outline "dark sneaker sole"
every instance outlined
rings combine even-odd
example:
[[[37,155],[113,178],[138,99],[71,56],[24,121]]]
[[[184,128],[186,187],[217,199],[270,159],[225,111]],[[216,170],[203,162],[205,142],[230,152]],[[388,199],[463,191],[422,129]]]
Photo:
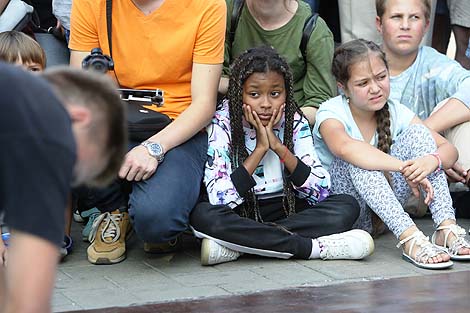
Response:
[[[126,259],[126,255],[124,255],[120,257],[119,258],[110,260],[109,258],[101,258],[93,259],[89,257],[88,256],[88,261],[93,264],[98,265],[109,265],[119,263]]]

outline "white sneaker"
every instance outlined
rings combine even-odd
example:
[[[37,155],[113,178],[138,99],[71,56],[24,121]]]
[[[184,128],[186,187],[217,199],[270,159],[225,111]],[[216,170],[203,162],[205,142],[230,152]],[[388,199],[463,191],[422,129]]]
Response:
[[[320,255],[321,259],[326,260],[349,259],[357,260],[358,259],[362,259],[372,254],[374,250],[374,242],[370,234],[364,230],[354,229],[349,231],[341,233],[317,238],[317,241],[323,246]]]
[[[226,262],[235,261],[240,257],[241,253],[237,251],[227,248],[210,239],[205,238],[202,240],[201,251],[201,265],[212,265]]]

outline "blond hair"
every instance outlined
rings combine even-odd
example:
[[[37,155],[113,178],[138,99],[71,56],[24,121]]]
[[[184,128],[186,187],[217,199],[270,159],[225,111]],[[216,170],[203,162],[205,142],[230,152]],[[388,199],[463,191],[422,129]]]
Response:
[[[45,53],[41,46],[33,39],[24,33],[16,31],[8,31],[0,33],[0,59],[8,63],[14,63],[20,60],[24,63],[30,62],[40,64],[43,70],[46,66],[46,58]]]
[[[378,17],[383,18],[381,17],[385,14],[386,8],[386,4],[387,0],[376,0],[376,12]],[[431,4],[430,0],[421,0],[422,6],[423,6],[424,14],[426,21],[430,21],[431,9]]]

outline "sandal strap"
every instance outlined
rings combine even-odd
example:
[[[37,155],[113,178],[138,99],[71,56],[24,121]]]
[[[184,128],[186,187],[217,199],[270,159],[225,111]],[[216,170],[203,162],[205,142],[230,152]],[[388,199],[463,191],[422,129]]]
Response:
[[[408,256],[412,257],[412,252],[415,245],[420,246],[416,253],[414,259],[421,263],[425,263],[429,259],[438,255],[442,253],[446,253],[445,250],[438,247],[434,245],[429,241],[429,237],[425,236],[421,231],[415,231],[413,234],[407,237],[402,240],[397,244],[397,248],[399,248],[407,242],[411,240],[410,246],[407,252],[406,252]]]
[[[456,224],[450,224],[452,225],[441,226],[437,228],[437,231],[442,230],[444,230],[445,234],[444,235],[444,243],[443,247],[446,247],[451,255],[457,255],[460,249],[463,248],[470,248],[470,243],[465,239],[466,233],[465,229],[464,229]],[[451,233],[452,233],[458,238],[455,240],[447,247],[447,242],[448,238]]]
[[[396,246],[398,248],[399,248],[407,242],[411,240],[417,241],[415,240],[419,238],[418,237],[424,238],[425,240],[429,240],[429,238],[424,235],[421,231],[415,231],[414,233],[409,236],[405,238],[400,241],[399,242]],[[412,245],[414,245],[414,242],[412,242]]]
[[[469,248],[470,250],[470,244],[466,239],[462,237],[458,237],[450,246],[448,249],[449,253],[452,255],[458,255],[461,248]]]

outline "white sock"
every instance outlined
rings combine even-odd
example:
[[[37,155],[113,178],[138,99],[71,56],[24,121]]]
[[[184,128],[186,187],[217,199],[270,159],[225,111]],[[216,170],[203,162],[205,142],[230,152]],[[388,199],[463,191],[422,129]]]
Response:
[[[312,239],[312,249],[311,253],[309,257],[309,259],[319,259],[320,257],[321,247],[320,249],[320,244],[316,239]]]

